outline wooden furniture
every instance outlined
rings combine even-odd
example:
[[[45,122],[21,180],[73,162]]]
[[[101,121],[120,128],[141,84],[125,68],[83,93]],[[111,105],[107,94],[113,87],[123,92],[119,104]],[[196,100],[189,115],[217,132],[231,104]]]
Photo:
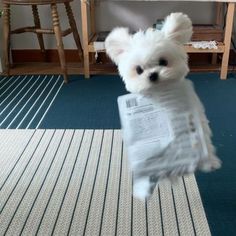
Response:
[[[3,18],[4,22],[3,27],[4,40],[3,44],[4,56],[5,67],[7,75],[11,74],[10,73],[9,50],[10,52],[9,46],[10,34],[17,34],[27,32],[31,32],[36,33],[42,53],[45,55],[45,50],[43,38],[43,34],[54,34],[56,38],[57,46],[62,73],[64,78],[64,82],[67,83],[68,81],[67,70],[66,66],[64,48],[63,44],[62,37],[67,35],[73,32],[74,39],[76,43],[78,50],[79,57],[82,58],[82,53],[83,53],[79,36],[72,10],[70,4],[71,0],[52,0],[54,1],[48,0],[2,0],[3,4],[3,12],[4,10]],[[11,5],[18,5],[23,6],[30,5],[32,8],[34,20],[34,26],[19,28],[11,31],[10,20],[10,9]],[[38,5],[47,5],[51,7],[51,13],[53,24],[52,29],[45,29],[41,28],[40,20],[38,10]],[[70,26],[71,27],[63,31],[61,30],[58,12],[57,9],[57,4],[64,3]]]
[[[212,62],[216,62],[216,54],[219,53],[223,54],[220,73],[220,79],[226,79],[227,77],[228,65],[230,48],[234,14],[235,4],[236,0],[181,0],[184,1],[189,2],[193,1],[198,2],[205,2],[203,1],[212,2],[217,2],[216,15],[216,24],[219,25],[223,17],[222,12],[222,5],[224,2],[227,3],[227,10],[225,26],[224,31],[223,41],[219,42],[218,49],[198,49],[194,48],[190,45],[185,46],[187,53],[212,53],[213,57]],[[83,39],[83,45],[84,67],[84,74],[85,78],[90,78],[90,65],[89,52],[95,52],[94,46],[94,42],[98,38],[95,29],[95,9],[94,0],[81,0],[82,29]],[[90,30],[88,24],[88,17],[90,17]],[[156,0],[159,1],[167,1],[165,0]],[[176,0],[168,0],[171,1],[178,1]]]

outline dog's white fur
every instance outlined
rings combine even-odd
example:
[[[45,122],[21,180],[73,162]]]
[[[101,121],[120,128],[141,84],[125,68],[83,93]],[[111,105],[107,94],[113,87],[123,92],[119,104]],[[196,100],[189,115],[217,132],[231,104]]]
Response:
[[[152,92],[156,85],[157,87],[159,81],[170,80],[183,80],[189,71],[188,64],[188,57],[182,45],[190,41],[192,34],[192,23],[188,16],[181,13],[172,13],[167,17],[161,30],[149,29],[146,31],[139,31],[132,35],[127,28],[115,28],[108,36],[105,41],[106,52],[118,67],[119,72],[124,81],[127,90],[132,93],[142,93],[152,88]],[[145,196],[150,184],[148,178],[144,178],[139,181],[134,188],[135,194],[141,198]],[[214,156],[209,158],[209,162],[205,163],[201,167],[201,169],[207,171],[221,167],[219,159]],[[212,146],[210,138],[211,134],[206,117],[202,117],[203,129],[209,136],[209,142],[208,149],[213,153],[214,146]],[[156,78],[154,81],[149,78],[154,73],[156,74]],[[137,73],[137,67],[141,68],[142,73]],[[166,65],[160,62],[165,60]],[[201,106],[200,100],[198,105]]]
[[[189,18],[181,13],[173,13],[166,18],[162,31],[151,29],[146,30],[148,31],[139,31],[133,35],[129,34],[128,28],[115,28],[106,39],[105,44],[106,52],[110,57],[118,66],[119,72],[125,83],[127,90],[133,93],[139,93],[156,85],[149,80],[149,75],[154,72],[157,72],[159,76],[159,80],[178,79],[183,79],[189,71],[187,62],[188,58],[186,53],[182,45],[190,40],[192,33],[192,24]],[[160,66],[158,63],[160,59],[164,59],[168,61],[168,66]],[[140,66],[144,71],[142,74],[138,75],[136,71],[136,66]]]

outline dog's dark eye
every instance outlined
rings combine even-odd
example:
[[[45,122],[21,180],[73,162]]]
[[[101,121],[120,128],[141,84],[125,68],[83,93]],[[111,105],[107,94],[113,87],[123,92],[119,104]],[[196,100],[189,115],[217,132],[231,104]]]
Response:
[[[167,66],[168,65],[168,61],[166,59],[162,58],[159,60],[159,66]]]
[[[137,74],[139,74],[139,75],[143,73],[143,68],[142,70],[141,66],[137,66],[136,69]]]

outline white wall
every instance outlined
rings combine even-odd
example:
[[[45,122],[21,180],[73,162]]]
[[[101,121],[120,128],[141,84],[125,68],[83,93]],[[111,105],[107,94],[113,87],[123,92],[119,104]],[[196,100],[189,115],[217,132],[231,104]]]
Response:
[[[171,12],[177,12],[179,11],[188,14],[195,23],[209,23],[213,21],[214,17],[214,5],[211,3],[177,2],[122,2],[124,3],[116,2],[102,2],[97,8],[97,25],[99,29],[104,30],[110,29],[116,25],[120,25],[124,26],[128,25],[132,30],[136,30],[140,28],[146,28],[150,26],[154,23],[157,18],[163,18]]]
[[[116,26],[127,26],[134,30],[141,28],[146,28],[152,25],[157,18],[163,18],[171,12],[181,11],[189,15],[194,23],[209,23],[213,22],[214,16],[214,3],[174,2],[107,2],[100,2],[96,7],[96,25],[98,30],[109,30]],[[32,13],[30,7],[24,7],[14,6],[11,11],[11,20],[12,28],[21,27],[24,25],[33,25]],[[11,41],[11,45],[13,49],[33,49],[38,48],[37,38],[34,34],[30,33],[18,35],[13,35]],[[50,13],[49,7],[42,6],[38,9],[41,17],[41,22],[44,27],[50,27],[52,23]],[[81,33],[80,6],[80,0],[75,0],[72,4],[72,8],[76,19],[79,30]],[[51,35],[44,35],[45,39],[46,48],[55,48],[55,38]],[[59,8],[59,12],[61,16],[61,24],[64,29],[68,25],[65,11],[62,4]],[[75,48],[75,44],[71,35],[64,38],[64,48],[71,49]]]

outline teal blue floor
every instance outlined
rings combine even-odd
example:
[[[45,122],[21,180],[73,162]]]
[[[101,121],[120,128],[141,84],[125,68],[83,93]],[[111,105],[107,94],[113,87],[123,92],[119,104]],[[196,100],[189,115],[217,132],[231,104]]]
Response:
[[[56,77],[52,78],[47,89],[43,90],[49,79],[42,76],[45,80],[41,85],[41,78],[34,84],[36,76],[34,78],[21,76],[16,83],[12,85],[14,78],[12,78],[12,82],[3,87],[7,80],[0,76],[0,128],[26,128],[30,121],[28,128],[46,128],[109,129],[120,128],[119,116],[117,106],[117,96],[127,93],[123,83],[119,76],[92,76],[90,80],[86,80],[81,76],[75,76],[70,76],[70,83],[64,86],[62,77]],[[196,90],[206,109],[206,112],[214,135],[213,141],[217,149],[218,155],[223,162],[223,167],[219,170],[210,174],[196,173],[197,180],[211,231],[213,236],[227,236],[236,235],[236,147],[236,74],[229,74],[227,80],[223,81],[219,79],[219,75],[215,73],[197,73],[188,75],[188,78],[193,81]],[[31,98],[29,92],[20,102],[20,95],[9,105],[9,101],[19,93],[19,88],[23,86],[16,86],[24,78],[23,84],[28,82],[21,94],[26,94],[31,88],[34,92],[36,87],[40,85],[40,88],[35,92],[35,99]],[[9,121],[17,116],[13,123]]]

